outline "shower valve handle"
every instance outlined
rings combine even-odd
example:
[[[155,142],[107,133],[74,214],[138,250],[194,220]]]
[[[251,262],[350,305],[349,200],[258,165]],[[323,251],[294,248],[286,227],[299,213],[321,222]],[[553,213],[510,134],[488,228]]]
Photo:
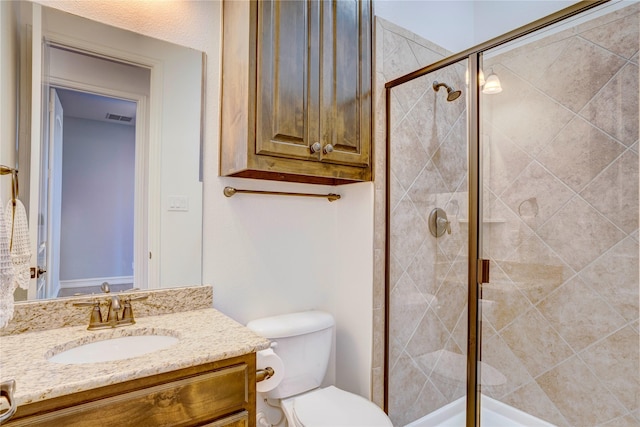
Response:
[[[450,220],[449,222],[446,212],[440,208],[434,208],[430,214],[428,223],[429,225],[429,229],[432,235],[437,238],[442,236],[446,231],[448,235],[452,233]]]
[[[444,227],[447,233],[447,234],[451,234],[451,225],[450,221],[445,218],[439,217],[437,218],[438,226]]]

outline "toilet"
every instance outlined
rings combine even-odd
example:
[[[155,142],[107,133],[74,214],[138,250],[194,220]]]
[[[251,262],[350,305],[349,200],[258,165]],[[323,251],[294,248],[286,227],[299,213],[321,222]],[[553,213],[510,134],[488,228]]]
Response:
[[[247,324],[248,328],[271,341],[273,351],[282,360],[284,367],[284,374],[281,381],[276,387],[265,393],[269,399],[277,399],[290,427],[345,427],[349,426],[384,427],[392,427],[392,423],[385,413],[374,403],[358,395],[344,391],[334,386],[319,388],[328,367],[333,337],[334,319],[330,314],[320,311],[306,311],[253,320]]]

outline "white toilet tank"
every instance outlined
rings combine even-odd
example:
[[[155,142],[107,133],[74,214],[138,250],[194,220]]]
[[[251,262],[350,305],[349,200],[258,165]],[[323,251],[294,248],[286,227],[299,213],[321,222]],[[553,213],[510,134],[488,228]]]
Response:
[[[319,387],[325,375],[327,368],[331,351],[333,328],[335,324],[333,317],[329,313],[318,311],[305,311],[253,320],[247,324],[248,328],[271,341],[273,350],[282,360],[285,368],[285,375],[281,383],[275,388],[267,393],[268,397],[276,399],[286,398]]]

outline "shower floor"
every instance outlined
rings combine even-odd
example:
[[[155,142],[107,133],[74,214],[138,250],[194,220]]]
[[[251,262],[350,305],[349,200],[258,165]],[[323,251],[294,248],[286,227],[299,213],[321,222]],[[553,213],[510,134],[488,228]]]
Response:
[[[554,425],[487,396],[483,395],[481,398],[481,425],[487,427],[554,427]],[[406,427],[464,427],[466,423],[466,398],[463,397],[405,426]]]

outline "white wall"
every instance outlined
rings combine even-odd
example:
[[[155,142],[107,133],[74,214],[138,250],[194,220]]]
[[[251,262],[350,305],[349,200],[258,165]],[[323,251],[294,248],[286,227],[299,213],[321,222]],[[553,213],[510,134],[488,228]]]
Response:
[[[133,209],[135,157],[135,127],[65,116],[64,125],[62,184],[63,188],[60,259],[60,280],[68,280],[118,276],[133,276]]]
[[[18,85],[18,70],[16,66],[18,56],[16,27],[13,18],[17,12],[14,3],[3,1],[0,4],[0,42],[0,78],[0,121],[0,164],[10,167],[16,167],[15,137],[16,131],[16,89]],[[4,209],[5,203],[11,198],[11,180],[10,175],[0,177],[0,208]],[[5,58],[13,58],[13,60],[5,60]]]
[[[336,187],[338,188],[218,177],[219,139],[220,53],[221,3],[214,1],[165,1],[161,2],[119,1],[70,2],[62,0],[43,0],[39,3],[89,18],[203,51],[207,53],[206,106],[204,133],[204,214],[203,273],[204,281],[213,285],[215,307],[242,323],[258,317],[291,311],[318,308],[331,312],[338,321],[338,343],[343,342],[345,349],[337,348],[336,357],[337,382],[344,388],[368,396],[370,388],[371,330],[373,187],[371,183]],[[222,192],[226,185],[242,188],[305,192],[339,192],[344,199],[331,203],[323,199],[248,195],[238,195],[227,199]]]
[[[540,1],[524,0],[516,1],[500,0],[496,1],[468,0],[454,1],[432,0],[374,0],[374,14],[405,28],[455,53],[474,46],[576,3],[578,1],[564,0],[550,0]]]
[[[470,0],[453,1],[439,0],[422,1],[410,0],[374,0],[374,14],[413,32],[432,42],[453,52],[461,51],[474,44],[474,2]]]
[[[474,45],[476,45],[493,38],[520,27],[533,21],[544,17],[578,2],[574,0],[556,0],[534,1],[529,0],[519,1],[497,1],[479,1],[475,2],[474,13]]]
[[[368,397],[372,387],[366,380],[370,375],[372,363],[373,321],[373,253],[374,223],[373,218],[374,188],[371,183],[352,184],[347,191],[343,191],[341,186],[338,190],[344,197],[336,203],[337,215],[335,250],[320,263],[327,268],[334,268],[336,273],[335,288],[331,294],[333,311],[338,325],[344,325],[337,330],[336,343],[338,358],[336,366],[336,386]]]

